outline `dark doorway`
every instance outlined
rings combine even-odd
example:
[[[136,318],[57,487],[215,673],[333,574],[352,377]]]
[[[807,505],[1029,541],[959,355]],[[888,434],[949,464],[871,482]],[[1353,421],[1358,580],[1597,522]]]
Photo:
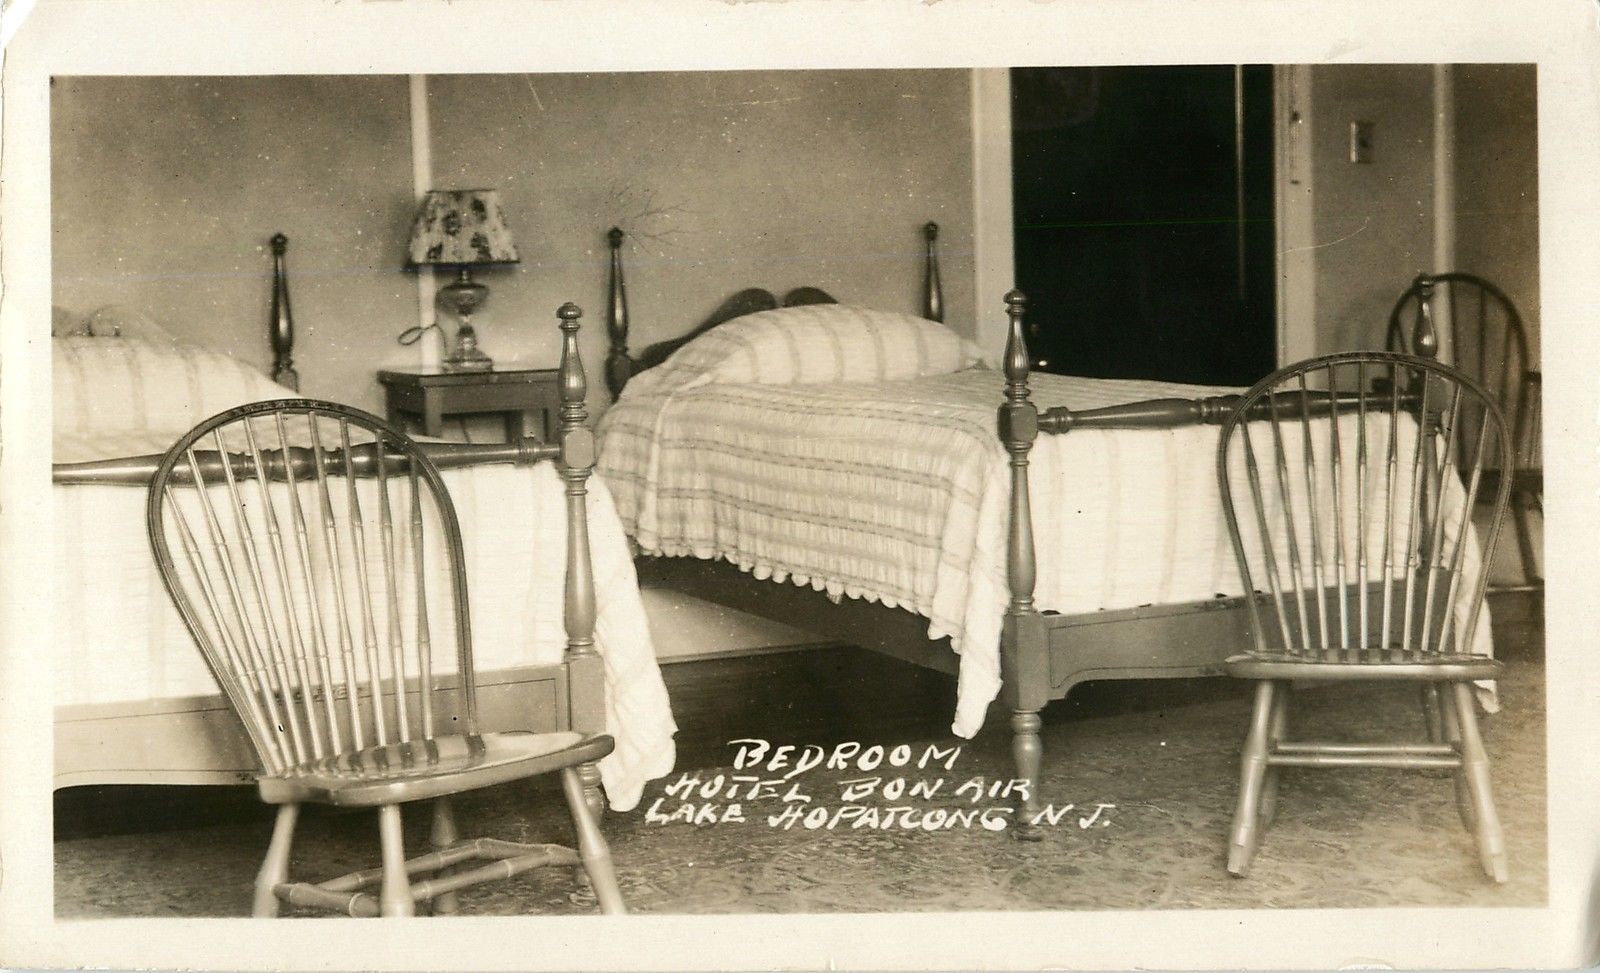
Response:
[[[1094,377],[1148,378],[1206,384],[1249,385],[1273,369],[1277,353],[1271,66],[1159,66],[1097,68],[1020,68],[1011,70],[1016,273],[1018,285],[1029,297],[1030,351],[1041,370]]]

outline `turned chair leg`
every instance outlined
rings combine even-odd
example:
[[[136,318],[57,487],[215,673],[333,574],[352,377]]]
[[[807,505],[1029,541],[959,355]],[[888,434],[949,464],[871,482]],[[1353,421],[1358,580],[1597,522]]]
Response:
[[[435,799],[433,806],[433,814],[430,835],[430,845],[436,851],[442,851],[454,845],[459,839],[450,798],[446,796]],[[447,892],[435,897],[431,905],[433,914],[444,915],[455,914],[459,908],[458,895],[454,892]],[[446,867],[439,870],[436,874],[440,877],[447,875],[451,868]]]
[[[1454,692],[1447,687],[1439,696],[1445,739],[1459,755],[1462,751],[1461,721]],[[1464,826],[1469,833],[1476,834],[1476,814],[1464,764],[1453,771],[1453,778],[1458,812]]]
[[[1528,586],[1536,588],[1542,584],[1533,542],[1533,533],[1529,518],[1529,497],[1526,490],[1518,490],[1511,500],[1511,509],[1519,554],[1525,582]]]
[[[1268,743],[1274,707],[1275,683],[1262,679],[1257,685],[1250,726],[1241,755],[1240,783],[1228,855],[1228,871],[1239,878],[1247,875],[1260,835],[1257,817],[1267,766]]]
[[[407,917],[415,915],[415,905],[412,897],[406,866],[400,810],[399,805],[382,805],[378,811],[382,863],[383,871],[380,888],[380,913],[385,917]]]
[[[1291,694],[1289,681],[1282,681],[1277,684],[1269,729],[1268,744],[1269,752],[1286,739],[1288,729],[1288,713]],[[1271,827],[1275,819],[1277,808],[1277,792],[1281,768],[1269,764],[1265,770],[1259,808],[1260,829],[1263,834]]]
[[[279,914],[280,902],[275,891],[276,887],[287,882],[290,856],[299,810],[299,804],[284,804],[279,806],[267,853],[255,882],[252,915],[258,918],[275,917]]]
[[[579,856],[588,875],[602,912],[608,914],[623,914],[627,911],[621,895],[607,844],[585,798],[583,783],[576,769],[569,767],[561,770],[562,785],[576,831]]]
[[[1484,870],[1495,882],[1504,883],[1508,876],[1508,864],[1503,832],[1493,800],[1488,758],[1478,727],[1472,686],[1467,683],[1452,684],[1462,737],[1463,771],[1475,811],[1476,826],[1475,833]]]
[[[1427,740],[1431,743],[1439,743],[1443,738],[1443,723],[1445,722],[1441,713],[1441,696],[1438,685],[1434,683],[1424,683],[1419,686],[1419,699]]]

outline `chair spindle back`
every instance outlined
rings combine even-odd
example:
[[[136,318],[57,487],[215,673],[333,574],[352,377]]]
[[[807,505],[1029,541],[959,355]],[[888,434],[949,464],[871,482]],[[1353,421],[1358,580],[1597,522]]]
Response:
[[[148,531],[161,575],[184,621],[246,727],[266,772],[279,775],[303,764],[365,747],[417,742],[445,733],[473,733],[476,725],[470,626],[461,537],[456,515],[437,468],[411,440],[374,416],[345,406],[308,400],[277,400],[234,408],[197,426],[165,454],[150,485],[147,508]]]
[[[1316,359],[1282,369],[1253,386],[1221,427],[1217,470],[1225,515],[1248,599],[1257,652],[1326,661],[1359,662],[1474,654],[1487,575],[1487,562],[1505,513],[1510,479],[1493,482],[1493,517],[1481,543],[1470,520],[1488,469],[1504,468],[1512,453],[1504,419],[1494,399],[1479,383],[1436,361],[1393,353],[1353,352]]]
[[[1420,275],[1398,300],[1391,313],[1386,338],[1386,350],[1428,356],[1437,351],[1439,335],[1449,336],[1449,363],[1487,389],[1509,420],[1515,469],[1540,469],[1540,388],[1538,364],[1533,361],[1524,322],[1510,298],[1493,283],[1467,272]]]

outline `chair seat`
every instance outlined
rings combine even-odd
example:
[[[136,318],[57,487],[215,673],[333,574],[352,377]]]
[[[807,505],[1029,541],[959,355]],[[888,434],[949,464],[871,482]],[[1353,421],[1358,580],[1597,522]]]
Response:
[[[1357,661],[1321,660],[1298,655],[1258,653],[1246,653],[1227,658],[1224,663],[1226,672],[1232,676],[1251,679],[1331,680],[1462,681],[1496,678],[1504,669],[1503,663],[1492,658],[1472,655],[1423,654],[1414,653]]]
[[[303,764],[280,776],[264,776],[257,781],[262,801],[277,804],[311,802],[347,807],[368,807],[438,797],[554,771],[597,760],[614,750],[611,736],[565,732],[540,733],[513,731],[469,735],[452,735],[354,750]]]

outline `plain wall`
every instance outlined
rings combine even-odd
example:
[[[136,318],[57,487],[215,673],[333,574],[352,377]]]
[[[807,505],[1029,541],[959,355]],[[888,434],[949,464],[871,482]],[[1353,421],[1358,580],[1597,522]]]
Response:
[[[147,314],[182,339],[227,352],[265,371],[273,360],[267,337],[271,291],[270,237],[279,230],[288,236],[297,362],[303,392],[372,409],[380,404],[374,369],[398,356],[392,336],[416,321],[416,284],[399,270],[413,208],[407,82],[403,77],[284,77],[224,78],[101,77],[56,79],[51,98],[53,302],[83,315],[107,303],[127,304]]]
[[[1539,344],[1539,276],[1537,106],[1536,66],[1482,64],[1455,66],[1456,133],[1457,249],[1456,269],[1476,274],[1499,285],[1519,310],[1529,333],[1532,352],[1537,359]]]
[[[1313,174],[1317,353],[1383,347],[1387,321],[1394,302],[1418,273],[1433,269],[1433,181],[1434,121],[1432,67],[1428,65],[1317,65],[1312,70],[1312,170]],[[1373,162],[1351,163],[1348,134],[1353,120],[1373,123]]]
[[[948,322],[973,335],[972,184],[969,71],[935,70],[553,75],[451,75],[427,79],[434,188],[499,188],[523,263],[478,271],[491,296],[475,319],[485,351],[504,364],[547,367],[557,358],[556,307],[569,299],[585,309],[584,349],[596,412],[604,403],[606,230],[617,224],[630,234],[625,251],[635,350],[689,329],[736,289],[759,285],[780,293],[804,284],[824,287],[846,302],[914,312],[920,300],[923,223],[938,220]],[[406,77],[63,78],[52,98],[53,301],[81,314],[112,302],[142,309],[178,335],[267,368],[271,234],[286,232],[302,391],[375,409],[382,405],[375,369],[418,359],[394,337],[418,321],[416,278],[401,266],[415,201]]]
[[[498,187],[523,262],[477,275],[491,290],[489,305],[474,318],[484,349],[498,360],[547,364],[556,353],[555,308],[569,299],[585,309],[585,358],[597,366],[605,351],[606,231],[615,224],[627,233],[624,255],[633,351],[689,330],[738,289],[757,285],[781,294],[800,285],[822,286],[841,301],[913,313],[920,304],[923,223],[940,222],[947,321],[969,336],[973,329],[972,170],[968,71],[938,70],[431,76],[428,81],[435,186]]]

